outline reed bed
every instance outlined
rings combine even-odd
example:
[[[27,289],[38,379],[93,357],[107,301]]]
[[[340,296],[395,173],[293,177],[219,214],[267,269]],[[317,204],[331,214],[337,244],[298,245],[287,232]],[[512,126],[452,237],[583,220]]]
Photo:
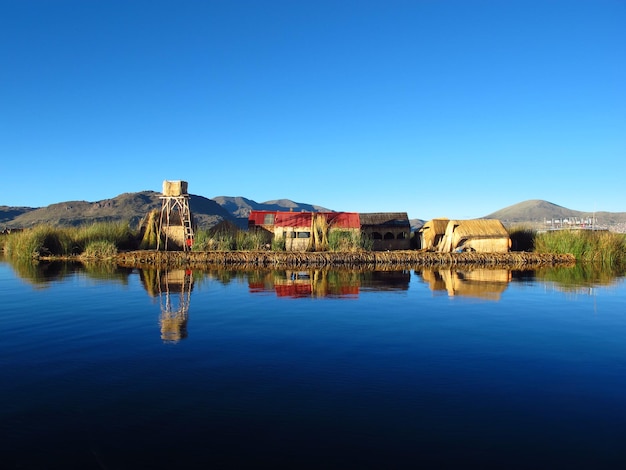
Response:
[[[96,223],[89,225],[74,227],[55,227],[47,225],[42,225],[6,235],[3,248],[6,254],[12,258],[37,259],[53,257],[84,256],[95,258],[105,258],[114,256],[121,249],[131,249],[136,248],[135,235],[130,229],[128,223]]]
[[[127,223],[98,223],[76,227],[56,227],[44,225],[5,235],[1,238],[3,251],[8,257],[30,259],[62,258],[109,259],[132,264],[179,266],[195,265],[263,267],[365,267],[377,269],[382,266],[403,267],[455,266],[460,265],[522,267],[572,264],[576,261],[597,264],[606,267],[626,268],[626,235],[609,232],[566,230],[556,232],[538,233],[522,226],[509,232],[517,251],[506,253],[439,253],[423,250],[376,252],[363,249],[363,238],[349,232],[332,232],[327,239],[319,240],[329,251],[307,252],[285,252],[284,240],[274,240],[265,232],[249,232],[230,229],[198,231],[192,252],[154,252],[156,214],[151,214],[144,231],[133,233]],[[147,249],[133,252],[142,243]]]
[[[220,251],[190,252],[136,251],[118,254],[116,259],[120,265],[137,267],[146,266],[161,266],[165,268],[178,267],[199,267],[260,268],[286,268],[349,267],[375,269],[382,267],[390,267],[398,269],[449,266],[504,267],[529,269],[533,267],[548,266],[571,266],[575,264],[575,258],[568,254],[543,254],[519,252],[503,253],[442,253],[423,251],[361,252],[336,253],[330,252],[282,252],[260,251]]]
[[[561,231],[546,232],[537,234],[534,241],[534,249],[536,253],[571,253],[578,261],[599,264],[605,266],[626,266],[626,235],[607,231],[569,230],[559,230]]]

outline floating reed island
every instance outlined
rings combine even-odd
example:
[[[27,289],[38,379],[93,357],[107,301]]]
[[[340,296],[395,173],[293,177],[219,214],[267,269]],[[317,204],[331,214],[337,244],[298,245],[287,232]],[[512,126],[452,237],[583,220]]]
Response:
[[[118,264],[125,267],[193,268],[197,269],[218,267],[225,268],[267,268],[286,269],[299,268],[303,269],[324,267],[331,268],[364,268],[371,269],[396,267],[400,269],[407,268],[462,266],[487,267],[504,267],[514,269],[531,269],[548,266],[573,266],[577,262],[572,254],[546,254],[526,252],[488,253],[465,252],[459,253],[443,253],[421,250],[378,252],[284,252],[262,251],[209,251],[195,252],[143,250],[117,253],[116,260]]]

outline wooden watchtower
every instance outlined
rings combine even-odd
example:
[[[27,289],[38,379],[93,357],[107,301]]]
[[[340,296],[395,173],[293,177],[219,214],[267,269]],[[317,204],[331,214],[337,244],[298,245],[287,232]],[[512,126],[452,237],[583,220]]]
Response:
[[[163,183],[163,195],[159,197],[162,201],[162,205],[159,222],[159,236],[157,239],[157,250],[161,249],[162,244],[164,250],[174,247],[181,248],[185,251],[191,250],[193,244],[194,236],[192,221],[192,217],[189,205],[189,201],[190,197],[187,191],[188,185],[186,181],[169,181],[165,180]]]

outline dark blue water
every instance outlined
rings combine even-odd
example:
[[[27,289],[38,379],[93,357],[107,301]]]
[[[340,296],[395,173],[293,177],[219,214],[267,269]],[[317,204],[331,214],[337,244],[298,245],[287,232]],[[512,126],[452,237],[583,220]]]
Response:
[[[0,468],[16,468],[382,468],[626,468],[626,285],[623,278],[566,281],[560,272],[338,272],[150,272],[51,265],[41,269],[0,264],[1,337],[0,344]]]

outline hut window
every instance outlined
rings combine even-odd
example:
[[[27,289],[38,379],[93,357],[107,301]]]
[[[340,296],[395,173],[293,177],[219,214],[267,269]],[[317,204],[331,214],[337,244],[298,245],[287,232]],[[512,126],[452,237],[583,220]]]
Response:
[[[397,239],[403,240],[407,238],[407,233],[405,232],[401,232],[397,235]]]
[[[274,223],[275,218],[275,214],[265,214],[264,219],[264,225],[273,225]]]
[[[393,240],[395,238],[393,234],[394,233],[388,232],[386,234],[385,232],[384,239],[387,240]]]
[[[310,232],[296,232],[297,236],[297,238],[310,238]]]
[[[382,235],[378,232],[373,232],[372,235],[372,239],[377,240],[378,240],[382,239]]]

